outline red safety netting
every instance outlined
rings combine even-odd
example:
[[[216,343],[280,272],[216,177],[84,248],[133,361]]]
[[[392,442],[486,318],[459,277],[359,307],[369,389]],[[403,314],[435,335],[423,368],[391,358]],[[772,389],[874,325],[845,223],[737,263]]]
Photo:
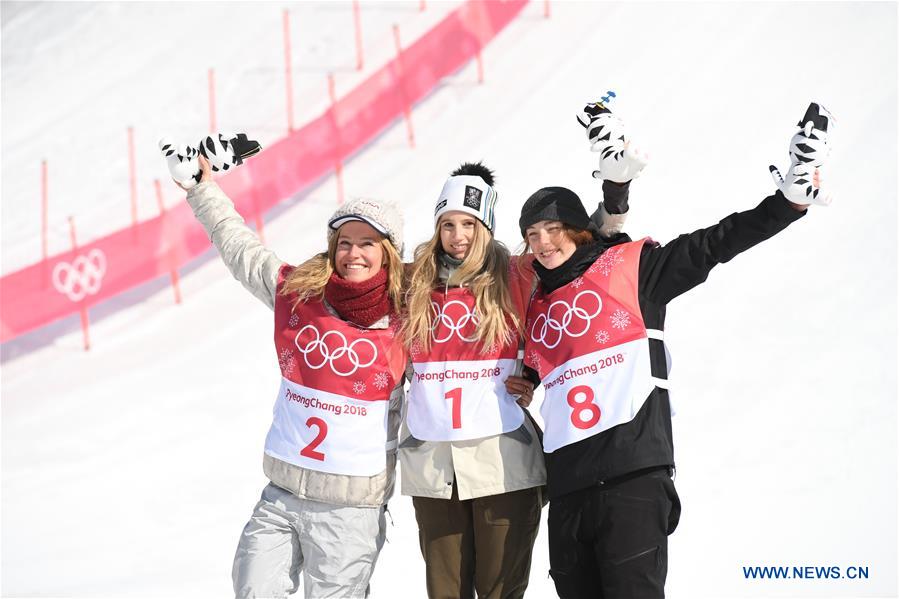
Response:
[[[528,0],[469,0],[391,61],[342,98],[326,112],[217,181],[245,218],[257,215],[306,188],[333,169],[336,164],[359,150],[437,86],[441,79],[462,67],[521,11]],[[161,215],[0,278],[0,341],[8,341],[26,332],[72,314],[180,267],[206,250],[210,243],[185,202]]]

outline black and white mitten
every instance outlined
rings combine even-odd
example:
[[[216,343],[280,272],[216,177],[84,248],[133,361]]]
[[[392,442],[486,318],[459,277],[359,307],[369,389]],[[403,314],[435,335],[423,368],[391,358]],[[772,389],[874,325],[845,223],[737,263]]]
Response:
[[[587,135],[591,145],[591,151],[599,153],[599,168],[592,173],[594,178],[621,183],[627,182],[639,176],[649,159],[648,154],[640,150],[630,141],[624,122],[608,108],[608,104],[617,95],[610,90],[599,102],[588,103],[577,115],[578,122],[587,130]]]
[[[165,137],[159,143],[159,147],[167,163],[172,178],[184,188],[189,189],[198,183],[201,177],[199,162],[197,158],[200,154],[207,159],[213,172],[226,171],[241,164],[244,159],[259,152],[262,148],[258,142],[248,139],[246,134],[221,133],[215,136],[206,136],[196,148],[182,144],[178,146]]]
[[[190,189],[198,183],[201,177],[200,165],[197,158],[199,154],[198,150],[186,144],[177,145],[168,138],[162,138],[159,142],[159,148],[165,159],[172,178],[185,189]]]
[[[213,172],[226,171],[235,166],[242,164],[243,159],[258,153],[262,148],[256,141],[247,139],[246,134],[220,133],[216,137],[208,136],[199,143],[199,153],[205,157],[209,162]]]
[[[831,152],[830,137],[834,123],[833,117],[826,108],[816,103],[811,103],[804,116],[797,125],[800,129],[791,139],[789,150],[791,164],[785,178],[773,164],[768,167],[776,186],[790,202],[801,205],[814,204],[826,206],[832,203],[833,198],[823,185],[822,167]]]

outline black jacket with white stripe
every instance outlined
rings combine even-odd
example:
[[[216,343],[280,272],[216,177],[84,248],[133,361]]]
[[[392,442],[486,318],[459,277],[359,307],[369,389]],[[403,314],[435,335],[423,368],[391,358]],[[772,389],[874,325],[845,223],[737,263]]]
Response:
[[[643,247],[639,267],[638,290],[641,311],[647,329],[663,329],[667,302],[704,282],[715,265],[727,262],[742,252],[773,236],[804,215],[806,211],[797,211],[779,191],[750,210],[729,215],[713,226],[680,236],[664,246],[649,242]],[[673,442],[668,391],[656,386],[633,420],[545,455],[550,500],[580,489],[609,482],[639,470],[656,467],[674,467]],[[548,293],[580,277],[602,252],[612,245],[630,241],[626,235],[622,235],[581,248],[563,265],[549,272],[535,263],[540,283]],[[667,362],[661,341],[650,340],[650,354],[653,376],[667,379]]]

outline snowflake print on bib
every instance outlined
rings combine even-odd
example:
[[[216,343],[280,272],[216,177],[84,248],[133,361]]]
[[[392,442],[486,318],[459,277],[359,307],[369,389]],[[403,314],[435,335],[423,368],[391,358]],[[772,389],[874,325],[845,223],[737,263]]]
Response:
[[[385,372],[379,372],[374,375],[373,380],[373,386],[379,390],[383,390],[387,388],[389,384],[389,375]]]
[[[593,274],[598,272],[607,278],[615,266],[624,262],[623,253],[623,249],[619,247],[614,247],[606,250],[588,270],[587,274]]]
[[[630,316],[625,310],[618,309],[611,315],[610,319],[613,328],[623,330],[627,329],[630,324]]]

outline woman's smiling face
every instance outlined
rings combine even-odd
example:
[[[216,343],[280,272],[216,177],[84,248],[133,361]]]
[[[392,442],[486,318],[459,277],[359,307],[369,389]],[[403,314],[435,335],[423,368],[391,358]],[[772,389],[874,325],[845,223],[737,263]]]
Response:
[[[362,282],[368,280],[380,271],[384,264],[384,253],[381,243],[383,236],[371,226],[360,221],[351,221],[341,226],[337,233],[338,237],[334,260],[336,273],[342,278],[352,282]]]
[[[474,238],[476,226],[476,218],[469,214],[459,211],[451,211],[441,216],[438,226],[442,249],[448,255],[456,259],[463,260],[466,256]]]
[[[533,224],[526,229],[526,242],[530,250],[535,256],[539,263],[547,269],[554,269],[561,265],[569,259],[576,249],[576,244],[568,235],[560,221],[553,221],[543,220]]]

